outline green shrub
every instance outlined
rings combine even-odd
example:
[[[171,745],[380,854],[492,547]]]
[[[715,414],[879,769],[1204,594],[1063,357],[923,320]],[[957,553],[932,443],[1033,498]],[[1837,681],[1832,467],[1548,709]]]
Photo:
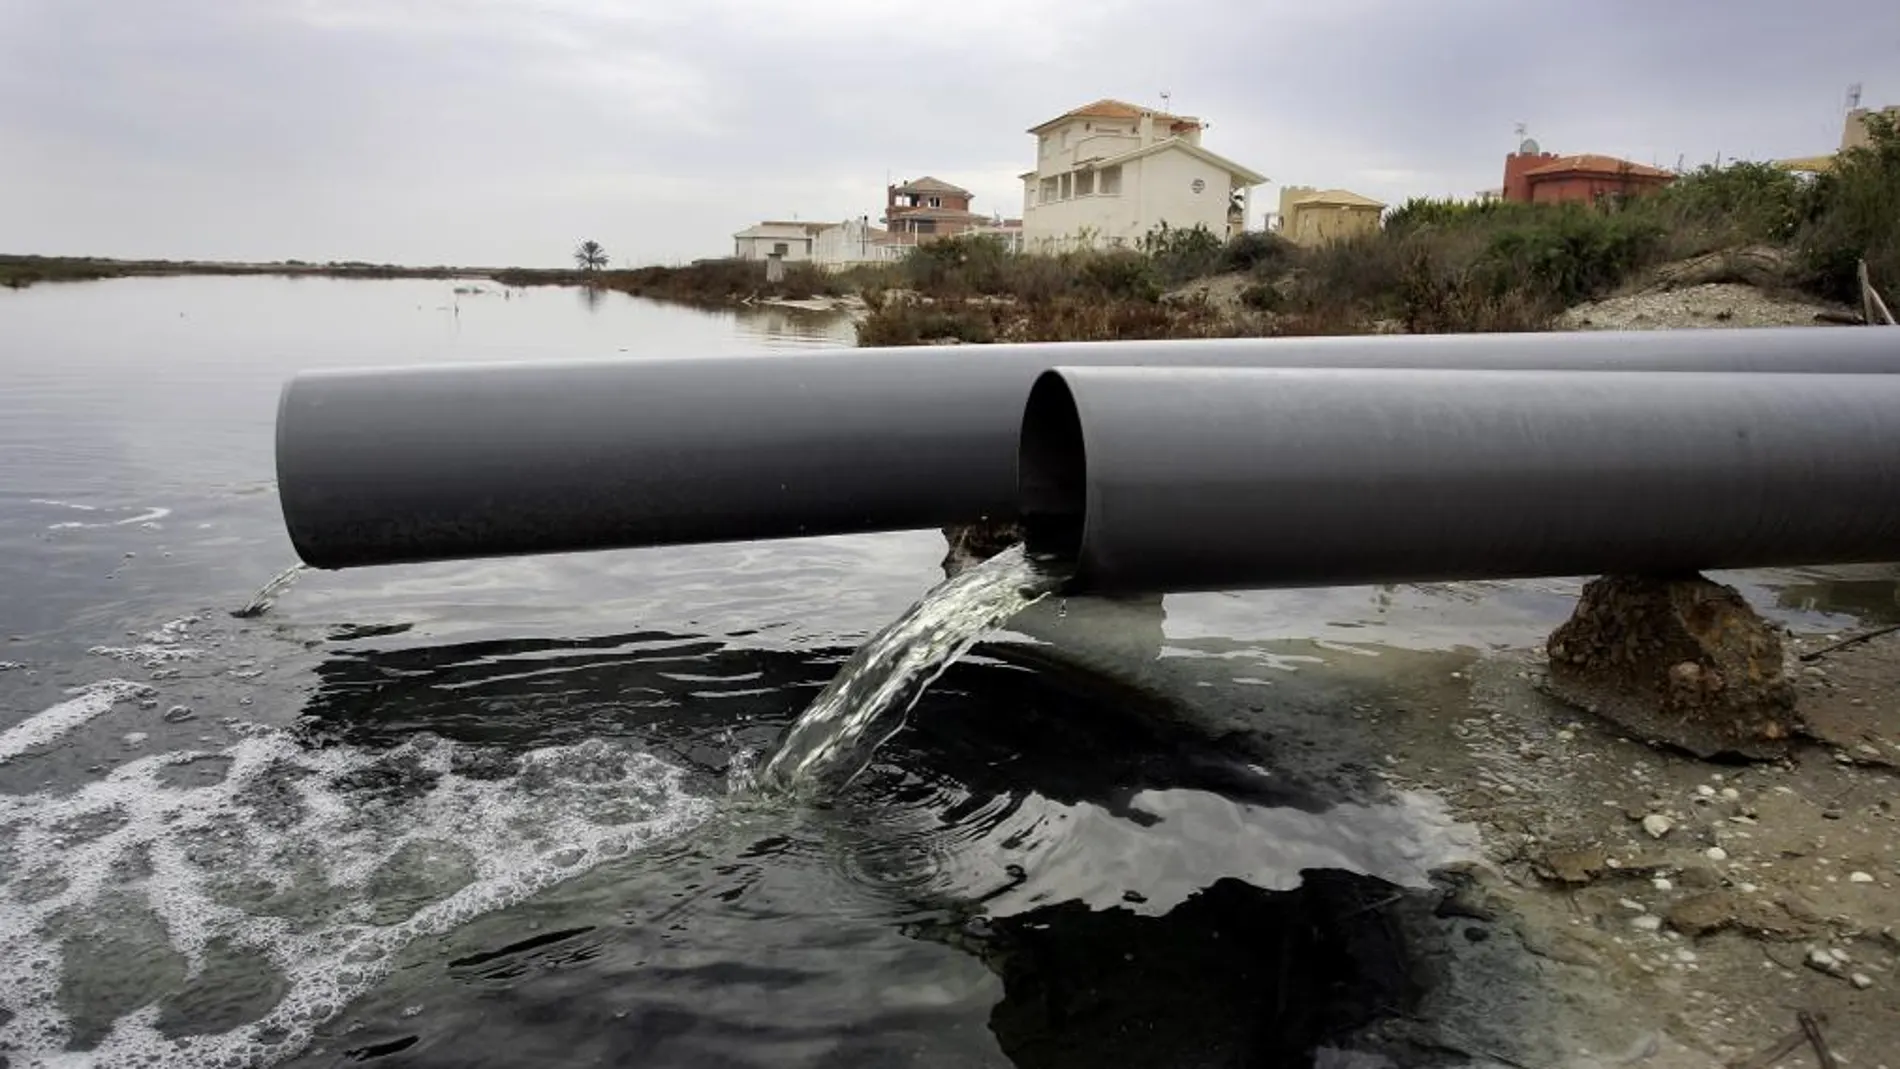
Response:
[[[1083,286],[1104,298],[1150,302],[1158,300],[1162,290],[1162,282],[1153,259],[1141,254],[1124,250],[1075,253],[1071,259],[1079,270],[1079,277]]]
[[[1166,285],[1174,285],[1213,274],[1222,269],[1225,249],[1221,240],[1203,225],[1187,228],[1174,228],[1164,222],[1143,236],[1138,243],[1138,250],[1151,261],[1161,282]]]
[[[1255,281],[1238,292],[1238,299],[1242,306],[1256,311],[1267,312],[1280,311],[1286,304],[1284,296],[1274,285]]]
[[[1900,297],[1900,126],[1891,117],[1875,114],[1867,119],[1871,145],[1837,154],[1833,172],[1820,177],[1814,189],[1815,209],[1797,241],[1798,254],[1809,286],[1824,295],[1852,303],[1859,303],[1857,265],[1864,259],[1874,282],[1893,305]]]
[[[1242,272],[1264,275],[1276,273],[1285,268],[1297,254],[1297,247],[1277,234],[1258,232],[1243,232],[1228,241],[1222,252],[1218,268],[1221,272]]]

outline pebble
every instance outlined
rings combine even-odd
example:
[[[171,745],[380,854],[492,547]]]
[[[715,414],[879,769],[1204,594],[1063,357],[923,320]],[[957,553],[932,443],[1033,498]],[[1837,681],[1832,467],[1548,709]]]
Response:
[[[1850,982],[1858,989],[1864,990],[1873,986],[1873,981],[1871,977],[1864,973],[1857,972],[1850,975]]]
[[[1840,973],[1840,965],[1828,951],[1820,948],[1810,949],[1804,963],[1809,967],[1831,975]]]
[[[1757,892],[1759,888],[1753,883],[1744,882],[1738,886],[1738,890],[1746,894],[1752,894]]]
[[[1660,930],[1663,920],[1659,915],[1647,913],[1631,918],[1630,925],[1640,931],[1654,932]]]
[[[147,733],[143,732],[130,732],[123,735],[123,741],[128,745],[134,746],[143,744],[149,737]]]
[[[1657,813],[1652,813],[1643,817],[1641,823],[1644,829],[1652,838],[1659,839],[1665,836],[1673,828],[1674,824],[1668,817]]]
[[[186,705],[174,705],[163,715],[163,719],[168,722],[177,723],[194,719],[195,713]]]
[[[1862,871],[1854,871],[1848,875],[1849,882],[1865,884],[1874,882],[1874,877],[1869,873]]]
[[[1673,889],[1673,884],[1669,879],[1661,877],[1657,877],[1652,880],[1652,886],[1659,891],[1669,891]]]
[[[1721,847],[1717,846],[1707,848],[1705,855],[1709,860],[1719,861],[1726,860],[1728,856],[1727,852]]]
[[[1712,797],[1717,793],[1715,788],[1706,784],[1696,786],[1696,792],[1699,796],[1706,797]]]
[[[1721,788],[1720,795],[1723,799],[1732,801],[1740,799],[1740,793],[1736,788],[1730,787]]]
[[[1618,905],[1627,910],[1638,913],[1647,912],[1646,907],[1642,904],[1630,899],[1619,899]]]

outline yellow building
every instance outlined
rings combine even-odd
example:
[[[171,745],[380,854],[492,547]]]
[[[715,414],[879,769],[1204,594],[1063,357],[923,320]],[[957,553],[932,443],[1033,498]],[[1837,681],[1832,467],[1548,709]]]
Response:
[[[1869,147],[1871,143],[1867,122],[1868,116],[1879,114],[1900,122],[1900,104],[1881,109],[1856,108],[1848,112],[1845,119],[1839,151],[1862,147]],[[1832,169],[1835,153],[1825,155],[1778,160],[1776,165],[1791,170],[1813,172],[1824,172]]]
[[[1282,188],[1280,200],[1280,233],[1290,241],[1303,246],[1316,246],[1377,233],[1385,204],[1342,189],[1317,190],[1311,187],[1291,186]]]

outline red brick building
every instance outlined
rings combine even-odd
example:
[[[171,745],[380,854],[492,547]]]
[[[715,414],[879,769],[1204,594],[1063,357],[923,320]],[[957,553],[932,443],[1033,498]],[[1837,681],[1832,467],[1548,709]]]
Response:
[[[1538,151],[1535,142],[1526,142],[1520,151],[1506,156],[1502,197],[1505,201],[1524,203],[1595,203],[1606,197],[1636,197],[1657,191],[1676,177],[1669,171],[1604,155],[1588,154],[1562,156]]]
[[[1012,248],[1020,244],[1021,220],[1001,220],[969,210],[972,196],[969,191],[929,176],[888,187],[886,215],[879,221],[886,224],[892,243],[907,245],[926,243],[939,237],[955,236],[973,232],[996,233],[1012,241]]]

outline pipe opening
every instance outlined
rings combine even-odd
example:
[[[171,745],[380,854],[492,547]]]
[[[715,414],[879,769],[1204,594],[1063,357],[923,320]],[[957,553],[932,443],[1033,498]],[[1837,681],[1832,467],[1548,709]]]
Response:
[[[1032,388],[1025,410],[1019,443],[1018,466],[1018,500],[1025,536],[1025,550],[1030,557],[1073,563],[1079,555],[1083,537],[1087,500],[1086,477],[1087,460],[1079,412],[1073,393],[1059,371],[1044,371]]]

